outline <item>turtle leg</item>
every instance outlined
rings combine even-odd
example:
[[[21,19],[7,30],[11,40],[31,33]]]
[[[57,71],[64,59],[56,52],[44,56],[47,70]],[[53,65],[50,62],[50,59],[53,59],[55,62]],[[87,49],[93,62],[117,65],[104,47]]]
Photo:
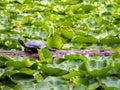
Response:
[[[35,53],[31,50],[33,49],[25,48],[24,51],[32,54],[33,53]]]
[[[32,48],[30,49],[32,53],[38,53],[37,48]]]

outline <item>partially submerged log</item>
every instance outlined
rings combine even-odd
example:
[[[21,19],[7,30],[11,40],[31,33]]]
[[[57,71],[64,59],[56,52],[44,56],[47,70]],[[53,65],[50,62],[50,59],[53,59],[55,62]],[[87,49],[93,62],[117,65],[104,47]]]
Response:
[[[87,54],[91,56],[94,54],[97,54],[101,56],[108,56],[112,54],[113,53],[115,52],[112,50],[107,50],[99,49],[101,50],[93,49],[89,49],[87,50],[57,50],[53,52],[52,53],[52,54],[54,58],[57,57],[59,58],[60,56],[60,58],[64,56],[66,54],[70,54],[75,53],[75,54],[79,53],[83,55],[86,55]],[[5,50],[7,51],[0,51],[0,54],[6,54],[4,55],[14,56],[27,57],[39,58],[37,53],[31,54],[32,53],[28,53],[24,51],[9,51]]]

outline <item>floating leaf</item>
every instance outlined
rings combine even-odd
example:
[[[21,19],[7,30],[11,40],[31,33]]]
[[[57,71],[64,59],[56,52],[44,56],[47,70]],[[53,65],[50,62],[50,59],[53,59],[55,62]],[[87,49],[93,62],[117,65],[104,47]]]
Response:
[[[112,89],[119,90],[120,88],[120,80],[116,77],[106,77],[102,79],[101,82],[103,84],[103,88],[107,90]]]
[[[75,35],[73,31],[61,30],[61,34],[66,38],[68,39],[72,39]]]
[[[93,9],[96,7],[91,4],[82,4],[81,7],[86,13],[88,13]]]
[[[34,90],[35,88],[35,84],[32,82],[26,82],[22,83],[19,83],[19,84],[15,86],[14,90],[29,90],[27,89],[31,90]]]
[[[39,50],[38,49],[38,54],[40,58],[40,60],[45,61],[51,60],[52,58],[52,54],[48,49],[44,48],[43,48]]]
[[[64,57],[65,59],[76,60],[74,59],[79,60],[77,59],[82,60],[86,60],[87,58],[79,54],[66,54]]]
[[[100,41],[101,44],[109,44],[107,45],[112,44],[119,44],[120,43],[120,39],[114,36],[109,36],[111,37],[106,37],[101,40]]]
[[[69,79],[73,77],[83,75],[79,72],[77,71],[71,71],[71,72],[62,76],[64,79]]]
[[[17,69],[19,69],[25,67],[29,67],[30,65],[30,64],[29,60],[25,59],[26,60],[19,61],[9,60],[6,64],[6,66],[13,67]]]
[[[52,67],[48,65],[43,65],[42,64],[41,69],[45,74],[50,75],[57,75],[58,76],[66,74],[68,71],[55,67],[52,66]]]
[[[97,43],[98,41],[95,37],[91,36],[76,36],[73,40],[73,42],[82,43]]]
[[[47,82],[43,81],[39,81],[41,82],[37,83],[36,88],[36,90],[44,90],[42,89],[47,90],[51,90],[51,88],[53,88],[51,84]]]
[[[49,47],[58,48],[56,49],[61,49],[63,45],[63,42],[61,37],[57,35],[50,37],[47,38],[47,46]]]

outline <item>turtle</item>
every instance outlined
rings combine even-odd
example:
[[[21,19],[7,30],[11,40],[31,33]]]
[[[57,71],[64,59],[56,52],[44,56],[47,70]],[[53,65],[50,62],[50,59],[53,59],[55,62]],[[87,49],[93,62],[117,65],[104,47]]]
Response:
[[[45,45],[46,44],[39,40],[31,40],[25,43],[22,39],[18,38],[18,42],[24,47],[24,51],[31,53],[37,53],[37,49],[46,48],[48,47]],[[56,51],[56,49],[52,48],[48,48],[48,50],[52,51]]]

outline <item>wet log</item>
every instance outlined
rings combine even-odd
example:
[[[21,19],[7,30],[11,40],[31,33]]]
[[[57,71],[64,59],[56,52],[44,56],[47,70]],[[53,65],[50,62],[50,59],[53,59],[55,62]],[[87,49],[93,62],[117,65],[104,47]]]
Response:
[[[75,54],[73,53],[77,54],[76,53],[84,55],[88,54],[88,55],[92,56],[93,54],[97,54],[101,56],[108,56],[112,54],[113,53],[115,52],[112,50],[107,50],[99,49],[101,50],[95,49],[89,49],[87,50],[57,50],[52,52],[53,57],[55,58],[56,57],[61,58],[62,57],[66,54]],[[32,53],[28,53],[24,51],[10,51],[4,50],[6,51],[0,51],[0,54],[6,54],[4,55],[14,56],[27,57],[39,58],[37,53],[31,54]]]

